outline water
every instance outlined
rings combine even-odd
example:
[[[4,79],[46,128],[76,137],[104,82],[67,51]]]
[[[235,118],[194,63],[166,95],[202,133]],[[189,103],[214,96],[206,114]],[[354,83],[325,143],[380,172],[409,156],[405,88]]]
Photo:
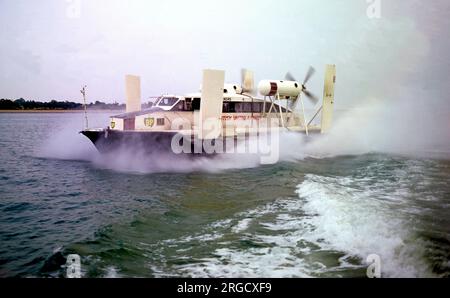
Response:
[[[255,160],[230,158],[215,160],[203,159],[168,163],[166,159],[147,160],[99,156],[87,139],[77,133],[83,122],[83,115],[75,113],[36,114],[0,114],[0,156],[0,277],[64,277],[65,257],[72,252],[81,255],[83,277],[169,277],[173,276],[214,277],[365,277],[368,254],[380,255],[382,275],[388,277],[430,276],[450,277],[450,161],[446,158],[430,158],[365,152],[325,157],[307,153],[285,157],[275,165],[258,165]],[[107,114],[90,114],[92,126],[102,126],[107,120]],[[299,149],[288,145],[291,151]]]

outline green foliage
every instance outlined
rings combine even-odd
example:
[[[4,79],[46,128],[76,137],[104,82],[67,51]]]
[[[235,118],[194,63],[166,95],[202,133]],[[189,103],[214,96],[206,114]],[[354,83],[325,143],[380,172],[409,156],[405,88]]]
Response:
[[[52,100],[49,102],[43,102],[31,100],[26,100],[21,98],[16,100],[6,99],[0,99],[0,110],[79,110],[84,108],[82,104],[74,102],[68,101],[60,101]],[[99,101],[95,101],[95,103],[89,103],[87,107],[89,109],[122,110],[125,109],[125,105],[116,103],[110,104]]]

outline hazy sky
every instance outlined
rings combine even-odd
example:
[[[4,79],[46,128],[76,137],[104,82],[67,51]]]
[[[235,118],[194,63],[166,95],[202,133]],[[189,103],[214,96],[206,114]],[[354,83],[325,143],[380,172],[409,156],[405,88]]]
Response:
[[[0,98],[23,98],[36,100],[67,99],[81,101],[79,90],[84,83],[88,85],[89,100],[124,101],[124,74],[141,74],[143,99],[163,93],[182,93],[199,90],[202,68],[226,69],[226,81],[239,82],[240,67],[252,68],[257,80],[266,78],[281,79],[288,70],[301,80],[310,64],[318,70],[309,87],[318,95],[322,95],[323,71],[325,63],[337,64],[337,83],[336,90],[337,104],[343,107],[361,99],[414,89],[413,94],[435,94],[434,100],[449,100],[445,87],[450,81],[450,1],[381,0],[380,18],[369,18],[367,12],[369,4],[366,0],[247,1],[243,0],[209,1],[179,1],[51,0],[0,0]]]

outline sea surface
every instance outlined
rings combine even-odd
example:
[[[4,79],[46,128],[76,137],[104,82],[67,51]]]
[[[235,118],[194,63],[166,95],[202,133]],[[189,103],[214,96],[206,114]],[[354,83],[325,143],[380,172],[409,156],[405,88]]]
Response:
[[[382,153],[374,151],[323,156],[305,153],[281,158],[276,164],[260,164],[241,156],[214,159],[174,160],[152,156],[100,156],[90,142],[77,132],[83,128],[83,113],[0,113],[0,277],[65,277],[66,256],[73,253],[81,256],[82,277],[366,277],[369,255],[379,255],[382,277],[450,277],[450,160],[446,158]],[[107,126],[108,113],[90,113],[89,126]],[[302,151],[287,141],[287,151]]]

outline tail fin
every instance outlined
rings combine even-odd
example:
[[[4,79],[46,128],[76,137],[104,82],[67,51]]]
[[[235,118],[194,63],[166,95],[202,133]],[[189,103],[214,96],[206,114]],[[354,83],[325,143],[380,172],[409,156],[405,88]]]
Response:
[[[325,74],[324,90],[323,97],[322,113],[321,120],[321,133],[325,133],[329,131],[331,127],[333,114],[334,94],[334,89],[336,78],[336,65],[326,65]]]
[[[220,135],[222,128],[220,120],[221,119],[223,100],[223,93],[225,72],[220,70],[214,70],[208,69],[203,71],[203,78],[201,94],[200,115],[199,121],[200,121],[199,139],[212,139],[216,138]]]
[[[126,75],[125,77],[126,91],[126,112],[133,112],[140,111],[141,109],[141,96],[140,77],[138,76],[130,75]]]
[[[245,69],[241,69],[241,85],[243,92],[252,93],[254,89],[254,76],[252,71]]]

